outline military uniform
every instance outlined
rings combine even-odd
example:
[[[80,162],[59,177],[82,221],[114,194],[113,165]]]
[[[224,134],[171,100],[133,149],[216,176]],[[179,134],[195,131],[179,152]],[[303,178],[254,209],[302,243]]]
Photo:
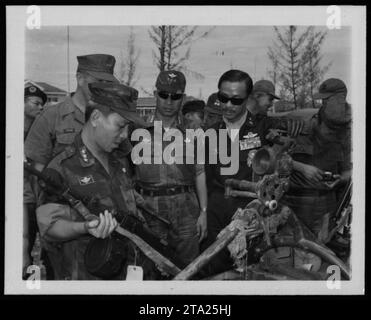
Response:
[[[70,97],[66,97],[66,99],[58,104],[50,106],[44,110],[42,114],[35,120],[26,139],[24,147],[26,157],[34,161],[45,165],[68,145],[72,143],[76,134],[78,134],[85,122],[85,117],[84,112],[75,105]],[[98,79],[106,81],[119,82],[113,75],[113,71],[115,63],[115,59],[112,55],[98,54],[91,54],[93,55],[77,56],[78,64],[77,72],[85,72]]]
[[[174,122],[172,128],[176,128],[181,136],[183,154],[181,159],[176,159],[179,163],[181,160],[183,164],[168,164],[160,158],[161,164],[154,164],[155,156],[154,150],[156,141],[161,141],[162,147],[160,156],[162,157],[164,149],[172,142],[166,140],[166,130],[162,128],[163,139],[154,140],[154,126],[147,128],[151,135],[151,141],[146,141],[151,144],[151,151],[149,160],[143,157],[146,162],[150,162],[152,164],[138,164],[136,159],[132,157],[136,175],[136,189],[143,197],[146,203],[153,208],[156,214],[170,221],[171,225],[167,226],[156,219],[146,216],[147,223],[157,236],[165,240],[174,248],[175,252],[181,260],[187,264],[194,260],[199,253],[198,241],[196,225],[200,212],[199,204],[195,191],[195,177],[204,171],[204,166],[195,164],[186,164],[186,148],[187,144],[192,144],[193,149],[193,141],[188,141],[185,137],[185,130],[179,120]],[[155,117],[151,121],[154,125]],[[188,159],[188,162],[196,160]]]
[[[58,104],[50,106],[43,111],[33,124],[25,142],[25,153],[26,157],[45,165],[56,155],[62,151],[65,147],[73,142],[75,137],[81,130],[85,122],[84,113],[78,108],[74,104],[71,98],[67,97],[65,100]]]
[[[347,92],[344,82],[339,79],[330,78],[323,82],[319,88],[319,92],[314,95],[314,99],[321,99],[326,102],[320,109],[318,113],[312,119],[308,136],[298,136],[292,155],[293,159],[300,162],[314,166],[324,171],[328,171],[334,174],[339,174],[352,169],[351,154],[351,107],[345,100]],[[315,183],[305,178],[301,172],[294,171],[290,179],[290,189],[283,198],[283,201],[292,208],[298,217],[322,240],[326,238],[329,229],[330,219],[336,210],[337,202],[337,188],[331,190],[322,182]]]
[[[254,199],[235,197],[226,199],[224,196],[225,189],[225,179],[233,179],[253,181],[252,159],[258,149],[269,143],[265,138],[270,128],[279,127],[281,120],[270,118],[260,114],[254,115],[247,110],[246,119],[239,130],[238,142],[239,146],[239,158],[238,171],[232,175],[221,175],[221,168],[230,166],[230,164],[221,164],[219,157],[220,150],[216,149],[213,151],[217,153],[217,164],[211,164],[207,158],[205,166],[209,197],[208,202],[207,220],[208,226],[208,233],[207,240],[203,243],[202,248],[205,249],[213,243],[221,230],[229,224],[234,213],[240,207],[244,207]],[[217,255],[209,265],[211,274],[224,271],[232,267],[232,262],[226,249]],[[211,127],[217,131],[221,129],[226,129],[226,123],[222,121]],[[227,154],[231,156],[231,140],[228,135],[227,146]],[[206,150],[210,149],[206,142]]]
[[[128,214],[137,214],[136,202],[141,198],[134,190],[131,181],[128,176],[129,171],[128,161],[120,151],[115,151],[109,155],[109,175],[101,164],[90,152],[83,143],[80,134],[77,135],[73,144],[69,146],[49,163],[47,172],[57,171],[70,190],[81,199],[89,198],[88,208],[92,213],[97,214],[106,210],[114,214],[119,209]],[[41,236],[53,250],[48,250],[55,272],[56,279],[62,280],[91,280],[97,278],[87,272],[83,258],[88,241],[93,237],[87,234],[71,241],[56,242],[46,234],[48,230],[58,219],[65,219],[75,221],[85,221],[82,217],[73,209],[59,201],[43,205],[37,209],[37,215]],[[53,197],[47,202],[56,201]]]

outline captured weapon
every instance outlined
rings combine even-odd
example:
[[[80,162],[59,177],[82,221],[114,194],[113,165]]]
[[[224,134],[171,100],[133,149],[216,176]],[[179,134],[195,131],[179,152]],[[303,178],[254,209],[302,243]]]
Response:
[[[93,244],[89,246],[85,256],[85,262],[88,262],[86,266],[89,272],[103,278],[111,278],[118,270],[119,265],[113,262],[122,253],[120,242],[116,239],[128,239],[135,243],[144,254],[155,263],[159,270],[170,275],[175,275],[180,272],[180,268],[183,264],[171,251],[167,244],[162,241],[153,234],[149,229],[144,226],[142,221],[134,215],[118,212],[117,216],[121,216],[121,220],[110,238],[104,239],[92,239]],[[99,218],[96,215],[92,214],[85,204],[89,199],[83,201],[73,194],[69,188],[57,182],[41,172],[35,169],[32,165],[25,161],[24,164],[24,169],[36,176],[46,184],[49,192],[62,198],[73,208],[87,221]],[[94,243],[98,251],[104,249],[101,255],[92,249]],[[103,263],[94,259],[98,257],[106,259]]]
[[[243,208],[239,208],[235,213],[230,224],[219,233],[217,240],[174,278],[174,280],[189,280],[196,274],[217,254],[227,246],[238,272],[245,273],[252,267],[248,265],[248,254],[258,260],[269,250],[284,247],[296,248],[313,254],[333,265],[338,265],[343,276],[349,280],[350,274],[349,269],[332,251],[316,240],[315,236],[303,225],[289,207],[280,204],[280,199],[289,186],[289,178],[292,168],[292,160],[286,151],[288,144],[282,144],[280,148],[263,148],[257,151],[252,162],[254,172],[259,175],[263,175],[262,179],[258,182],[230,179],[225,181],[225,197],[231,197],[236,196],[250,198],[256,198]],[[319,275],[314,273],[310,276],[310,271],[279,266],[273,266],[277,272],[283,273],[290,278],[294,279],[303,276],[303,278],[311,276],[318,279]],[[214,279],[224,278],[221,274]],[[232,276],[237,279],[236,274]]]

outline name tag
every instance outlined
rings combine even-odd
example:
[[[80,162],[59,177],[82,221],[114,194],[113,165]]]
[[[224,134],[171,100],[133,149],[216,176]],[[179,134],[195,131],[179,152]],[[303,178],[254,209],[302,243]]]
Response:
[[[75,128],[66,128],[62,131],[65,133],[74,133],[75,132]]]
[[[239,141],[240,145],[240,150],[246,150],[253,149],[261,147],[261,141],[259,136],[255,136],[253,137],[248,137],[244,139]]]

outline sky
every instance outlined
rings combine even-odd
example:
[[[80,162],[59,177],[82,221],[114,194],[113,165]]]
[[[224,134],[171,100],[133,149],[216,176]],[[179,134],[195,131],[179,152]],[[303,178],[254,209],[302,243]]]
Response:
[[[69,78],[70,91],[74,91],[76,87],[76,80],[75,76],[77,65],[76,56],[85,54],[100,53],[111,54],[116,57],[115,73],[118,75],[122,58],[126,50],[130,30],[130,26],[69,26],[69,51],[67,43],[67,26],[45,26],[39,29],[26,30],[25,62],[25,77],[32,80],[46,82],[67,91]],[[186,64],[188,68],[203,75],[204,79],[198,79],[190,75],[186,75],[187,81],[186,94],[204,99],[217,90],[217,83],[220,76],[226,71],[232,68],[247,71],[254,81],[268,78],[268,71],[270,67],[270,62],[267,56],[268,47],[272,45],[275,38],[273,26],[199,26],[196,33],[199,35],[208,30],[212,30],[207,37],[196,41],[192,45],[190,58]],[[342,79],[350,90],[351,40],[351,31],[349,27],[330,30],[324,27],[316,27],[315,30],[327,31],[327,36],[322,48],[323,58],[321,63],[326,64],[331,62],[331,66],[324,78],[336,77]],[[148,35],[149,26],[136,26],[132,28],[136,38],[136,45],[140,51],[137,72],[138,79],[134,87],[139,90],[139,96],[147,96],[146,92],[153,92],[158,70],[153,60],[153,51],[155,47]],[[303,28],[299,27],[297,32],[301,32]],[[69,57],[69,69],[67,62]],[[349,91],[348,97],[352,96]]]

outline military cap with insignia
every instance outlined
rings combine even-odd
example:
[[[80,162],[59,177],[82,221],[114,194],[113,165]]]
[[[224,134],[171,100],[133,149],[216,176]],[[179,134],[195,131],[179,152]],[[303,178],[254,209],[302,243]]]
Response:
[[[221,105],[218,99],[217,94],[218,93],[214,93],[209,96],[205,109],[205,110],[211,113],[222,115],[222,112]]]
[[[131,87],[122,84],[104,83],[98,82],[88,84],[89,89],[92,94],[91,100],[99,105],[103,105],[108,107],[115,112],[119,114],[126,119],[140,126],[145,127],[150,125],[142,119],[136,112],[136,104],[138,97],[138,91]]]
[[[81,71],[85,72],[98,79],[118,83],[120,82],[113,76],[114,67],[116,62],[114,56],[106,54],[91,54],[89,55],[77,56],[78,64],[77,72],[81,72]]]
[[[158,76],[156,82],[156,89],[159,91],[163,91],[171,93],[176,93],[180,91],[183,93],[185,89],[186,84],[186,80],[184,75],[182,72],[178,71],[169,70],[167,71],[162,71]]]
[[[41,98],[43,102],[43,106],[47,101],[47,95],[42,90],[37,87],[33,85],[25,87],[24,96],[25,98],[31,96],[36,96]]]

